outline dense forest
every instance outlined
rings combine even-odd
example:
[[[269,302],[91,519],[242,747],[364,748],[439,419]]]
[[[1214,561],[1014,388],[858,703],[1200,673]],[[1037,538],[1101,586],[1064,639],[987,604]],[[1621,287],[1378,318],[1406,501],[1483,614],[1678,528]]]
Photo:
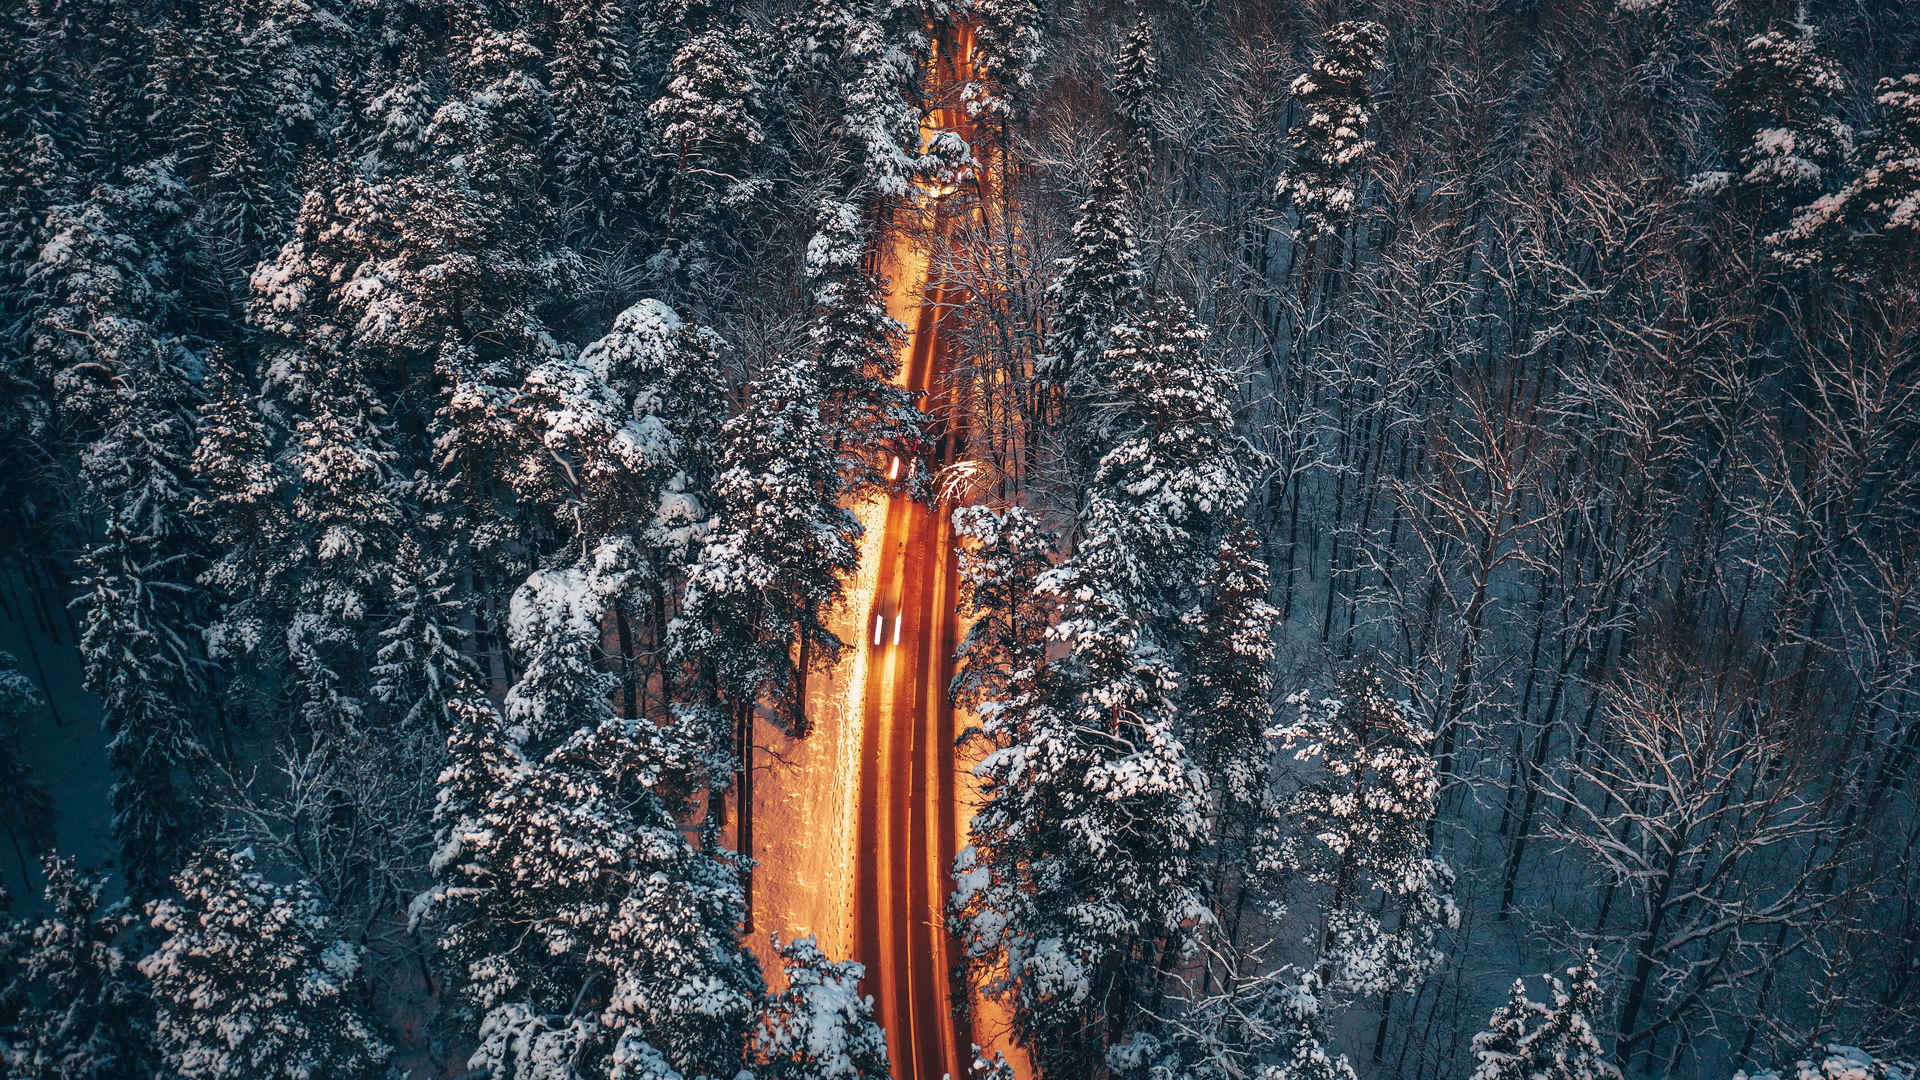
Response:
[[[1622,1077],[1913,1080],[1920,1012],[1920,6],[1897,0],[173,0],[20,0],[0,6],[0,1070],[0,1079],[478,1077],[493,1080],[940,1080],[875,1010],[873,970],[753,917],[755,743],[816,737],[808,696],[884,636],[865,642],[873,505],[914,504],[950,524],[957,647],[918,677],[961,709],[966,835],[938,899],[955,963],[940,997],[968,1032],[974,1080],[1618,1080]],[[918,259],[930,322],[889,313],[901,267]],[[914,390],[905,370],[932,325],[944,336],[935,384]]]

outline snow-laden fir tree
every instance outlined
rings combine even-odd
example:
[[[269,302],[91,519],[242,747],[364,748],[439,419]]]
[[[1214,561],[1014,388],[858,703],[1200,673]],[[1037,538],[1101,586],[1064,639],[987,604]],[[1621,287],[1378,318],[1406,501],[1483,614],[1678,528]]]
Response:
[[[1756,35],[1742,45],[1739,63],[1719,87],[1728,105],[1722,134],[1735,189],[1758,206],[1766,222],[1775,225],[1819,195],[1838,186],[1853,149],[1853,131],[1834,114],[1834,98],[1845,87],[1839,66],[1817,48],[1809,32],[1791,33],[1775,30]]]
[[[1735,1073],[1732,1080],[1911,1080],[1920,1073],[1920,1069],[1910,1062],[1887,1058],[1877,1058],[1861,1048],[1838,1043],[1829,1043],[1787,1066],[1777,1069],[1757,1070],[1751,1073],[1742,1070]]]
[[[831,433],[820,417],[818,379],[813,363],[801,358],[751,384],[747,406],[725,424],[711,533],[689,573],[682,609],[671,628],[673,656],[718,691],[738,711],[764,701],[777,707],[789,722],[802,722],[797,709],[805,673],[814,665],[830,663],[844,646],[827,624],[824,611],[840,597],[846,577],[857,567],[857,521],[840,503],[842,486]]]
[[[895,384],[906,330],[888,314],[879,283],[868,269],[873,251],[872,232],[853,203],[830,200],[819,209],[817,230],[806,248],[806,275],[813,294],[814,310],[807,331],[814,358],[821,417],[850,491],[863,491],[883,482],[889,453],[899,454],[913,466],[908,447],[917,441],[925,418],[913,405],[912,396]]]
[[[1876,88],[1874,122],[1862,141],[1859,171],[1835,192],[1816,198],[1770,239],[1790,266],[1826,267],[1877,292],[1911,299],[1920,288],[1920,200],[1920,73],[1881,79]]]
[[[313,890],[303,882],[284,886],[261,875],[250,850],[203,853],[173,879],[178,896],[149,904],[151,928],[162,937],[157,948],[139,961],[138,970],[150,980],[157,1014],[156,1042],[169,1071],[185,1080],[252,1080],[324,1076],[345,1079],[386,1077],[390,1049],[369,1011],[362,951],[337,933]]]
[[[1528,1041],[1548,1010],[1528,998],[1523,980],[1515,979],[1510,988],[1508,999],[1491,1015],[1487,1028],[1473,1037],[1471,1046],[1476,1062],[1472,1080],[1525,1080],[1527,1063],[1526,1050]]]
[[[71,858],[43,859],[45,914],[0,926],[0,1073],[18,1080],[110,1080],[151,1075],[157,1064],[153,1059],[152,1001],[121,944],[138,919],[123,903],[105,904],[105,880],[78,873]]]
[[[1278,612],[1268,601],[1270,577],[1258,533],[1244,523],[1221,540],[1212,565],[1200,587],[1201,602],[1182,617],[1188,637],[1187,733],[1194,754],[1211,781],[1221,861],[1239,863],[1268,795],[1275,746],[1269,734],[1273,715],[1273,634]]]
[[[1069,253],[1059,260],[1056,276],[1046,289],[1052,307],[1046,344],[1036,363],[1035,378],[1063,386],[1071,399],[1082,391],[1087,371],[1105,348],[1114,324],[1141,304],[1143,279],[1129,205],[1126,163],[1121,155],[1108,151],[1099,162],[1088,195],[1079,207],[1072,230]]]
[[[655,151],[668,172],[667,247],[662,256],[679,264],[664,268],[698,281],[709,269],[707,260],[721,238],[723,211],[739,211],[758,195],[762,186],[752,171],[752,159],[766,137],[760,118],[763,78],[757,67],[758,44],[741,22],[729,21],[694,33],[674,54],[663,94],[649,106],[649,114],[660,133]]]
[[[374,662],[370,669],[370,696],[384,709],[390,725],[405,733],[430,733],[444,739],[439,723],[457,689],[474,674],[475,665],[464,645],[472,611],[465,592],[452,580],[446,559],[425,551],[410,535],[401,539],[394,562],[394,577],[389,589],[391,600],[385,625],[378,631]]]
[[[833,131],[848,167],[841,186],[847,198],[864,211],[884,210],[906,198],[915,175],[923,170],[920,133],[919,81],[930,43],[925,30],[926,6],[915,0],[810,0],[803,16],[804,33],[795,46],[797,66],[821,84],[834,118]]]
[[[1566,971],[1567,980],[1549,979],[1553,1000],[1536,1030],[1523,1041],[1517,1053],[1525,1062],[1523,1075],[1530,1080],[1619,1080],[1621,1073],[1601,1044],[1591,1024],[1604,1007],[1604,994],[1599,982],[1596,954],[1590,948],[1580,962]]]
[[[745,902],[735,861],[713,847],[712,826],[697,848],[679,828],[689,792],[726,779],[724,732],[701,731],[694,713],[669,726],[614,714],[611,677],[596,666],[602,616],[633,574],[634,552],[614,542],[596,549],[577,565],[536,573],[515,596],[512,635],[526,672],[509,693],[504,723],[472,689],[456,697],[438,815],[441,846],[433,861],[438,884],[415,904],[415,916],[431,920],[478,1024],[473,1067],[500,1078],[536,1075],[606,1077],[658,1060],[682,1075],[730,1076],[740,1068],[761,985],[759,971],[736,937]]]
[[[1342,674],[1338,697],[1313,700],[1303,690],[1287,699],[1299,715],[1274,733],[1298,760],[1317,770],[1263,828],[1257,869],[1278,881],[1299,880],[1322,893],[1301,910],[1316,911],[1323,930],[1318,966],[1327,987],[1367,995],[1418,984],[1442,958],[1434,943],[1440,931],[1457,925],[1459,916],[1452,897],[1453,872],[1433,855],[1429,832],[1439,785],[1432,753],[1433,736],[1408,703],[1391,698],[1377,673],[1363,666]]]
[[[292,370],[303,397],[304,415],[294,424],[286,455],[286,468],[297,483],[288,520],[290,551],[274,570],[269,589],[285,607],[287,654],[302,688],[302,720],[311,732],[353,729],[364,718],[367,667],[374,652],[374,615],[387,606],[410,495],[396,469],[390,418],[352,356],[303,355]]]
[[[979,714],[1013,700],[1018,692],[1011,682],[1017,672],[1030,672],[1042,657],[1051,608],[1033,592],[1036,579],[1051,566],[1055,540],[1026,509],[1012,505],[998,511],[977,504],[953,510],[962,610],[972,618],[955,651],[956,671],[950,691],[955,702]]]
[[[227,351],[217,349],[207,358],[207,399],[200,405],[192,467],[197,489],[190,509],[213,556],[198,582],[210,590],[221,611],[205,628],[206,650],[213,661],[235,665],[266,645],[271,652],[284,645],[267,632],[270,616],[261,586],[284,553],[288,522],[282,504],[288,478],[273,460],[273,447],[256,399]]]
[[[652,151],[643,76],[648,27],[635,16],[650,13],[652,5],[611,0],[550,4],[551,44],[546,70],[552,111],[551,160],[563,201],[574,208],[584,227],[601,233],[634,221],[643,210],[641,195],[648,187],[645,178]]]
[[[721,366],[726,344],[711,328],[691,325],[658,300],[642,300],[619,315],[606,335],[582,351],[580,360],[626,400],[648,469],[651,515],[637,515],[636,541],[660,566],[683,567],[693,556],[702,527],[711,510],[711,487],[718,472],[722,429],[728,414],[728,397]]]
[[[1106,349],[1091,363],[1087,380],[1087,420],[1099,453],[1090,491],[1110,499],[1121,512],[1112,521],[1117,540],[1129,549],[1140,577],[1119,584],[1141,600],[1143,616],[1175,619],[1213,557],[1219,521],[1237,512],[1248,494],[1246,466],[1252,452],[1235,430],[1228,378],[1205,348],[1209,335],[1181,301],[1170,299],[1146,302],[1110,330]]]
[[[1331,1040],[1320,981],[1315,973],[1304,974],[1299,983],[1283,995],[1279,1010],[1278,1061],[1263,1067],[1258,1074],[1259,1080],[1356,1080],[1356,1074],[1346,1056],[1328,1048]]]
[[[1040,67],[1046,55],[1045,35],[1048,12],[1039,0],[976,0],[968,6],[974,35],[974,79],[962,88],[962,100],[970,116],[1007,128],[1024,120],[1039,88]]]
[[[1377,22],[1350,20],[1329,26],[1309,70],[1296,77],[1289,88],[1298,114],[1287,136],[1292,160],[1276,186],[1280,203],[1298,214],[1300,232],[1313,244],[1339,229],[1352,216],[1367,162],[1375,146],[1367,134],[1372,120],[1369,77],[1382,67],[1387,31]]]
[[[874,1018],[872,999],[858,992],[865,968],[857,962],[831,962],[810,937],[782,945],[776,937],[775,944],[786,972],[787,988],[770,996],[761,1009],[754,1035],[754,1076],[759,1080],[887,1080],[891,1076],[885,1033]]]
[[[1150,98],[1158,83],[1158,71],[1153,23],[1148,8],[1142,6],[1133,27],[1127,32],[1114,67],[1112,87],[1115,109],[1124,123],[1136,172],[1143,175],[1152,165],[1154,132]]]
[[[1532,1002],[1521,979],[1514,980],[1507,999],[1492,1015],[1486,1029],[1474,1036],[1471,1045],[1477,1063],[1471,1080],[1617,1080],[1620,1073],[1605,1053],[1592,1029],[1590,1018],[1598,1015],[1603,998],[1595,969],[1596,957],[1590,949],[1580,964],[1567,970],[1568,983],[1549,976],[1547,982],[1554,1001],[1549,1005]]]
[[[129,175],[127,184],[100,188],[86,204],[55,213],[36,277],[49,303],[39,329],[42,358],[51,365],[61,413],[87,440],[79,460],[87,511],[99,520],[99,537],[80,558],[81,653],[87,689],[100,697],[114,770],[114,835],[131,892],[151,896],[183,856],[197,823],[174,773],[200,754],[192,710],[204,684],[205,664],[199,632],[204,609],[193,583],[205,553],[197,522],[192,518],[195,386],[190,368],[198,362],[166,327],[179,298],[169,277],[167,245],[185,243],[179,233],[181,186],[165,161]]]
[[[536,366],[525,378],[512,406],[527,436],[514,461],[510,479],[524,506],[538,509],[575,555],[634,520],[634,507],[648,505],[656,478],[649,474],[649,445],[660,433],[647,430],[633,414],[628,400],[585,355],[560,354]]]
[[[1144,567],[1123,540],[1119,524],[1130,511],[1095,494],[1081,546],[1065,564],[1040,575],[1034,591],[1060,614],[1047,636],[1052,658],[1035,654],[1009,676],[1010,697],[981,707],[981,732],[993,746],[976,769],[986,797],[972,824],[973,843],[957,858],[950,921],[986,994],[1012,1004],[1016,1027],[1043,1077],[1083,1075],[1125,1033],[1140,1022],[1169,958],[1183,955],[1197,929],[1210,919],[1197,858],[1207,835],[1207,780],[1191,760],[1177,732],[1176,677],[1171,658],[1143,629],[1138,598]]]
[[[14,121],[23,125],[13,137],[0,140],[0,458],[17,464],[0,475],[0,532],[17,559],[48,545],[44,516],[51,510],[58,487],[46,443],[53,409],[46,372],[35,362],[33,336],[38,297],[28,283],[36,276],[45,222],[52,207],[65,201],[70,178],[63,157],[51,138],[22,117]],[[17,131],[11,124],[0,130]]]

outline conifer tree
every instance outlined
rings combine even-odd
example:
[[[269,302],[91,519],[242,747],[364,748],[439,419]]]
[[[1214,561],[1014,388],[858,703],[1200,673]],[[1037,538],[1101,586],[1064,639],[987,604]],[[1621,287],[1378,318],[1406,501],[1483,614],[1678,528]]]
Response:
[[[1527,1044],[1548,1009],[1529,1000],[1522,980],[1516,979],[1510,987],[1508,999],[1492,1014],[1487,1028],[1474,1036],[1471,1044],[1477,1063],[1471,1080],[1526,1080]]]
[[[148,910],[152,928],[163,937],[157,948],[138,963],[139,971],[152,982],[157,1014],[157,1045],[170,1071],[188,1080],[240,1080],[244,1078],[383,1077],[391,1051],[368,1011],[362,952],[337,936],[314,891],[303,883],[280,885],[259,874],[250,851],[203,853],[174,879],[179,898],[152,902]]]
[[[1319,778],[1303,786],[1264,831],[1259,861],[1262,872],[1294,876],[1328,891],[1319,911],[1324,929],[1319,967],[1328,985],[1368,996],[1417,983],[1441,958],[1434,944],[1438,932],[1456,925],[1459,917],[1450,892],[1454,876],[1446,863],[1433,857],[1428,832],[1438,787],[1431,750],[1433,736],[1405,703],[1390,698],[1378,675],[1363,666],[1342,675],[1339,697],[1313,701],[1302,691],[1287,699],[1299,718],[1277,732],[1285,747],[1322,770]],[[1376,896],[1399,918],[1391,928],[1376,912]]]
[[[1299,984],[1282,997],[1279,1012],[1280,1044],[1278,1062],[1262,1068],[1259,1080],[1355,1080],[1356,1074],[1344,1054],[1335,1054],[1327,1048],[1330,1039],[1321,996],[1321,987],[1317,976],[1310,972],[1303,976]]]
[[[292,556],[274,568],[273,589],[286,605],[288,655],[302,686],[302,715],[309,731],[340,731],[356,727],[364,716],[367,662],[374,652],[374,614],[386,607],[405,514],[406,491],[396,471],[386,412],[349,359],[336,356],[305,356],[301,374],[307,414],[294,424],[286,465],[299,485],[291,501]]]
[[[1036,377],[1064,386],[1070,394],[1083,393],[1087,369],[1097,361],[1116,322],[1126,318],[1142,301],[1143,278],[1131,218],[1125,163],[1119,155],[1109,152],[1102,158],[1086,200],[1080,205],[1072,230],[1070,253],[1059,261],[1055,279],[1047,287],[1053,307],[1045,349],[1036,364]]]
[[[1591,1025],[1591,1018],[1599,1015],[1604,1000],[1595,967],[1596,955],[1590,948],[1580,963],[1567,970],[1568,981],[1563,985],[1557,980],[1551,980],[1554,1001],[1537,1030],[1523,1044],[1521,1052],[1526,1061],[1525,1074],[1531,1080],[1618,1080],[1621,1070],[1610,1061]]]
[[[671,628],[675,661],[702,672],[736,710],[763,700],[780,705],[791,722],[801,721],[794,710],[808,667],[832,662],[844,645],[825,622],[824,612],[840,596],[845,577],[855,569],[857,522],[839,502],[841,482],[829,435],[819,416],[817,372],[810,362],[799,360],[753,384],[746,408],[725,424],[712,529],[689,575],[682,610]]]
[[[451,579],[445,559],[425,552],[411,536],[401,538],[394,565],[389,622],[381,630],[370,677],[370,696],[384,708],[390,726],[402,733],[430,733],[441,738],[440,721],[461,685],[473,676],[475,665],[463,647],[470,611],[466,596]]]
[[[583,224],[596,232],[609,232],[622,223],[634,222],[643,209],[641,197],[649,188],[647,169],[652,150],[644,93],[643,25],[635,17],[635,6],[615,0],[550,4],[552,40],[547,68],[553,118],[550,143],[564,201],[577,208]],[[638,13],[645,14],[650,6],[641,2]]]
[[[961,586],[961,610],[974,616],[954,653],[958,669],[950,691],[956,702],[978,713],[1010,702],[1019,691],[1014,685],[1015,673],[1028,671],[1043,657],[1050,609],[1034,595],[1035,582],[1050,566],[1055,540],[1028,511],[1013,505],[999,511],[976,505],[956,508],[953,513]]]
[[[1789,266],[1831,268],[1842,276],[1886,295],[1911,299],[1920,288],[1920,215],[1912,210],[1920,194],[1920,74],[1881,79],[1875,90],[1875,123],[1863,140],[1860,172],[1833,193],[1819,198],[1799,211],[1783,230],[1771,237]]]
[[[1190,641],[1188,731],[1194,754],[1210,779],[1222,844],[1245,843],[1266,799],[1275,747],[1268,734],[1273,714],[1273,632],[1278,612],[1267,600],[1270,581],[1258,534],[1245,523],[1221,541],[1213,565],[1200,588],[1202,602],[1183,617]]]
[[[860,995],[858,987],[865,970],[858,962],[830,962],[810,937],[785,944],[775,942],[786,971],[787,987],[767,1000],[761,1010],[755,1035],[755,1076],[769,1080],[887,1080],[891,1075],[885,1034],[873,1017],[872,998]]]
[[[978,76],[962,89],[962,99],[970,115],[1005,127],[1023,121],[1039,87],[1040,67],[1046,55],[1045,40],[1046,10],[1035,0],[981,0],[971,6],[975,43],[974,68]]]
[[[870,231],[854,204],[829,200],[819,211],[819,226],[806,250],[806,274],[813,293],[814,313],[807,332],[814,354],[822,422],[841,461],[841,471],[850,490],[860,491],[881,483],[886,452],[902,453],[916,441],[924,417],[913,405],[910,395],[893,381],[899,371],[905,329],[887,313],[878,283],[868,271],[872,245]]]
[[[718,461],[728,402],[720,365],[727,345],[714,330],[686,323],[675,311],[657,300],[642,300],[616,318],[608,334],[582,351],[581,360],[626,400],[646,462],[654,510],[635,539],[663,569],[684,567],[694,556],[696,534],[712,511],[711,488],[720,468]]]
[[[1721,90],[1728,103],[1723,133],[1736,188],[1763,211],[1763,229],[1778,226],[1791,212],[1837,186],[1853,150],[1853,133],[1833,112],[1835,96],[1844,88],[1839,66],[1820,52],[1807,34],[1790,35],[1778,30],[1754,36],[1742,45],[1739,64],[1722,83]]]
[[[1136,175],[1143,175],[1151,166],[1153,159],[1153,121],[1149,97],[1156,84],[1158,75],[1153,24],[1147,9],[1142,7],[1134,25],[1127,33],[1114,69],[1112,89],[1115,107],[1126,129]]]
[[[1320,51],[1306,72],[1297,77],[1289,87],[1299,114],[1288,135],[1293,161],[1278,182],[1277,193],[1281,203],[1298,213],[1300,230],[1312,244],[1334,232],[1344,224],[1354,211],[1364,170],[1375,144],[1366,136],[1372,119],[1369,76],[1382,67],[1387,32],[1379,23],[1355,20],[1336,23],[1326,30]]]
[[[1179,300],[1147,302],[1111,330],[1106,347],[1088,371],[1090,422],[1098,455],[1090,491],[1111,500],[1119,512],[1112,520],[1117,540],[1128,548],[1140,576],[1121,584],[1140,599],[1142,616],[1164,620],[1175,619],[1214,553],[1216,522],[1245,502],[1248,485],[1244,467],[1252,452],[1235,431],[1226,377],[1205,350],[1208,335]]]
[[[87,439],[79,461],[87,509],[101,521],[101,536],[80,558],[81,650],[86,687],[100,697],[116,778],[113,790],[114,834],[131,893],[149,896],[182,857],[195,825],[189,804],[174,784],[174,772],[200,753],[191,714],[206,667],[199,641],[200,605],[192,585],[205,549],[191,516],[194,389],[184,343],[168,330],[181,300],[166,270],[186,244],[179,219],[183,190],[167,162],[131,172],[124,184],[100,187],[85,205],[56,213],[37,275],[49,303],[37,334],[43,361],[54,366],[53,381],[66,422]]]
[[[958,856],[950,922],[976,971],[991,972],[984,992],[1012,1003],[1021,1034],[1043,1076],[1073,1075],[1102,1059],[1112,1039],[1140,1022],[1166,956],[1178,956],[1211,916],[1203,900],[1197,856],[1206,836],[1206,779],[1192,762],[1176,730],[1175,674],[1169,657],[1144,630],[1129,597],[1138,595],[1140,569],[1115,527],[1125,511],[1095,494],[1083,542],[1070,561],[1041,575],[1034,592],[1060,613],[1048,636],[1056,658],[1035,657],[1012,675],[1009,699],[981,709],[981,731],[994,745],[977,768],[986,798],[973,820],[973,843]]]
[[[846,163],[841,189],[846,199],[871,215],[905,199],[915,174],[923,171],[920,137],[919,79],[928,54],[925,5],[917,0],[808,0],[803,16],[804,34],[795,46],[797,75],[819,86],[835,119],[832,130]]]
[[[736,941],[744,903],[736,864],[707,841],[695,848],[679,830],[685,794],[726,774],[725,759],[713,757],[716,733],[615,715],[610,703],[611,677],[595,667],[601,615],[632,573],[633,553],[622,543],[597,547],[581,564],[535,574],[514,598],[513,641],[526,660],[525,673],[509,694],[504,726],[471,690],[457,697],[438,817],[443,845],[434,860],[439,884],[416,905],[416,916],[432,919],[480,1023],[472,1066],[504,1078],[573,1061],[587,1063],[581,1076],[645,1075],[655,1065],[686,1075],[731,1075],[743,1065],[747,1032],[761,989],[759,970]]]
[[[697,281],[712,271],[707,261],[720,239],[722,211],[741,209],[757,196],[762,186],[751,171],[752,157],[766,136],[759,117],[763,80],[754,62],[754,43],[744,40],[739,25],[715,26],[697,32],[678,49],[672,60],[664,93],[648,109],[660,132],[657,152],[669,172],[666,230],[670,247],[664,256],[679,262],[669,270]]]
[[[207,652],[213,661],[231,664],[256,656],[264,645],[272,652],[277,644],[267,629],[271,616],[262,585],[282,557],[290,527],[285,504],[287,478],[273,458],[273,448],[257,401],[226,351],[217,351],[208,358],[209,377],[206,401],[200,406],[192,464],[197,491],[189,510],[214,554],[199,579],[221,605],[220,613],[206,628]]]
[[[14,656],[0,650],[0,826],[8,835],[23,881],[28,878],[27,854],[41,852],[52,845],[54,816],[52,802],[46,790],[22,756],[23,738],[33,717],[47,707],[43,694],[18,668]]]
[[[70,857],[43,859],[45,914],[0,928],[0,1070],[20,1080],[107,1080],[152,1074],[156,1067],[152,1051],[152,1002],[120,944],[136,919],[122,903],[104,904],[105,881],[79,873]]]

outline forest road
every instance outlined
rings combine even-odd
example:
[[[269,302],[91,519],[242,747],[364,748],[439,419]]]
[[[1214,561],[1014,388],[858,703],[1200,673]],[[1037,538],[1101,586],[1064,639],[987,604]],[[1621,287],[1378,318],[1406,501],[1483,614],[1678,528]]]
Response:
[[[955,710],[948,696],[957,630],[957,575],[952,525],[944,510],[894,495],[886,501],[880,566],[860,647],[869,651],[865,672],[855,863],[855,957],[867,965],[866,989],[875,996],[878,1018],[887,1032],[895,1080],[936,1080],[965,1077],[971,1050],[967,1030],[952,1016],[949,974],[955,947],[945,929],[944,911],[959,834]],[[946,306],[936,285],[914,314],[904,381],[911,390],[927,393],[940,387],[946,352],[940,326]],[[942,439],[928,464],[935,467],[951,456],[951,440]]]

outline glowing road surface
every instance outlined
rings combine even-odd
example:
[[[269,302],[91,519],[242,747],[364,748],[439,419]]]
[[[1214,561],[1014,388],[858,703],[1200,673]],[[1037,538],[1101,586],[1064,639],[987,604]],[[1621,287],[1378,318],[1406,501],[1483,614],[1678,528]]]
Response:
[[[771,973],[776,970],[764,931],[815,936],[830,955],[851,956],[867,965],[864,985],[888,1034],[895,1080],[935,1080],[966,1077],[972,1043],[990,1040],[952,1017],[950,975],[958,949],[943,929],[954,856],[962,842],[971,786],[956,761],[957,720],[947,695],[958,628],[954,542],[948,510],[889,495],[854,507],[863,525],[861,566],[831,624],[849,648],[832,670],[811,678],[806,699],[813,730],[805,740],[789,740],[762,723],[756,731],[755,856],[761,864],[753,879],[757,950]],[[926,252],[907,231],[892,231],[883,246],[879,271],[887,280],[887,308],[909,331],[899,380],[924,397],[922,407],[938,415],[948,356],[941,315],[947,310],[945,286],[928,280]],[[970,42],[964,32],[940,74],[957,80],[967,65]],[[951,440],[941,439],[924,464],[936,469],[952,460]],[[968,127],[960,117],[936,114],[928,128]],[[932,201],[934,234],[946,231],[944,202]],[[992,1028],[993,1009],[975,1013],[975,1024]]]

